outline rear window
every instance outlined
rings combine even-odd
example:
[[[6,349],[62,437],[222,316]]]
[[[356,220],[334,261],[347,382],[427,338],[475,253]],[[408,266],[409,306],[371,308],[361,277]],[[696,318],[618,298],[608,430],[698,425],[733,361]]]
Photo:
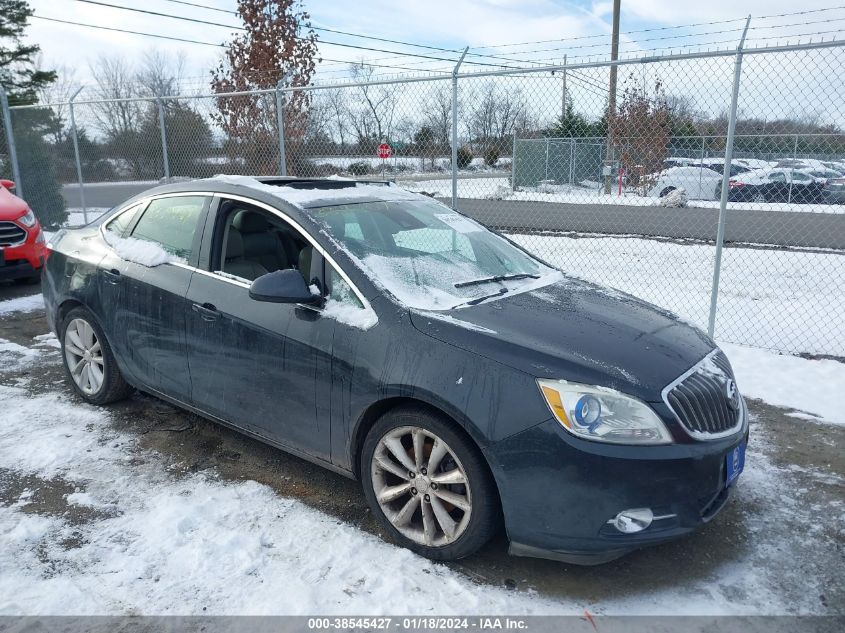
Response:
[[[106,229],[116,235],[122,237],[131,225],[134,219],[143,206],[143,203],[138,203],[121,212],[106,225]]]
[[[133,230],[132,237],[138,239],[157,243],[169,253],[185,259],[190,259],[193,251],[193,244],[199,218],[206,199],[201,196],[186,196],[184,197],[172,197],[156,199],[151,202]]]

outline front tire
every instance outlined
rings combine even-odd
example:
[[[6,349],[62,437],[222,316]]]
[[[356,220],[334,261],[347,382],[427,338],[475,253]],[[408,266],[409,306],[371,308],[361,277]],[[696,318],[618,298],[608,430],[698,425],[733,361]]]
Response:
[[[495,532],[499,514],[497,491],[486,463],[474,443],[447,421],[421,407],[404,407],[389,412],[379,419],[367,435],[362,452],[361,475],[365,495],[375,515],[399,544],[427,558],[441,561],[458,559],[471,555],[488,542]]]
[[[115,359],[114,355],[102,329],[89,311],[83,308],[75,308],[66,315],[60,327],[61,345],[63,362],[69,382],[79,396],[91,404],[102,405],[125,398],[131,393],[132,389],[122,376]]]

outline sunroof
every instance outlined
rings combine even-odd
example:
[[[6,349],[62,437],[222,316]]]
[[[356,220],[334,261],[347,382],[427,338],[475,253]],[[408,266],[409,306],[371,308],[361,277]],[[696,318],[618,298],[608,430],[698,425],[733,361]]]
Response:
[[[277,177],[260,177],[256,179],[264,184],[275,186],[284,186],[299,189],[315,189],[334,190],[339,189],[354,188],[360,185],[366,185],[389,186],[388,181],[364,181],[333,179]]]

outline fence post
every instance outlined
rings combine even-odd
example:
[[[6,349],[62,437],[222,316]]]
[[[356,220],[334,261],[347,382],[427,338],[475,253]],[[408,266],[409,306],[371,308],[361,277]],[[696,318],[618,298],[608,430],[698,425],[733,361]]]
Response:
[[[457,124],[457,109],[458,105],[457,100],[458,71],[470,47],[466,47],[461,55],[452,72],[452,100],[451,104],[452,126],[452,145],[451,149],[452,157],[452,201],[452,209],[457,211],[457,153],[458,149],[457,145],[458,141]]]
[[[720,208],[716,242],[716,247],[711,295],[711,302],[708,323],[708,334],[710,338],[714,336],[723,245],[726,216],[727,201],[729,189],[730,173],[736,124],[738,97],[740,85],[744,42],[750,25],[751,16],[749,15],[737,49],[734,73],[731,102],[725,152],[725,159],[720,196]]]
[[[279,174],[282,178],[287,176],[285,139],[284,130],[284,120],[285,116],[284,105],[284,100],[285,96],[283,90],[285,82],[285,76],[277,82],[275,91],[276,103],[276,108],[278,135],[279,163]]]
[[[163,162],[164,176],[166,182],[169,182],[170,178],[170,171],[168,151],[166,132],[165,124],[164,107],[161,97],[156,98],[158,109],[159,122],[161,141]]]
[[[20,173],[10,111],[7,94],[4,86],[0,86],[0,105],[2,106],[3,118],[7,141],[8,150],[12,167],[12,171],[13,179],[16,184],[16,194],[23,199],[23,190]]]
[[[87,208],[85,200],[83,174],[81,164],[74,110],[74,100],[84,87],[79,87],[69,99],[69,111],[71,131],[78,182],[80,203],[82,208],[84,223],[88,225],[88,217]]]

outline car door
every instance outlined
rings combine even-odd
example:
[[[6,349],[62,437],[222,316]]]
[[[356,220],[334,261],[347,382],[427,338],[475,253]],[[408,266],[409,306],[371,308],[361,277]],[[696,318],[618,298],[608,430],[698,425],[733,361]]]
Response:
[[[296,257],[276,260],[285,267],[306,270],[306,280],[322,286],[324,259],[300,227],[264,208],[237,201],[221,199],[214,218],[209,217],[203,248],[206,265],[192,277],[186,298],[191,310],[186,326],[193,406],[283,446],[329,461],[330,457],[330,422],[329,415],[332,365],[332,344],[336,321],[321,317],[321,309],[304,305],[261,302],[249,298],[249,287],[255,275],[270,271],[262,254],[238,247],[238,257],[230,254],[236,215],[244,212],[262,217],[271,225],[268,234],[282,233],[297,242]],[[269,243],[267,235],[251,233],[252,241],[239,236],[240,242]]]
[[[185,318],[189,308],[185,298],[199,248],[204,217],[210,198],[202,195],[169,195],[153,199],[147,204],[134,210],[130,223],[118,235],[119,225],[112,232],[106,227],[106,238],[112,247],[100,263],[101,302],[109,313],[108,320],[111,339],[122,368],[142,386],[185,402],[191,397],[185,337]]]

